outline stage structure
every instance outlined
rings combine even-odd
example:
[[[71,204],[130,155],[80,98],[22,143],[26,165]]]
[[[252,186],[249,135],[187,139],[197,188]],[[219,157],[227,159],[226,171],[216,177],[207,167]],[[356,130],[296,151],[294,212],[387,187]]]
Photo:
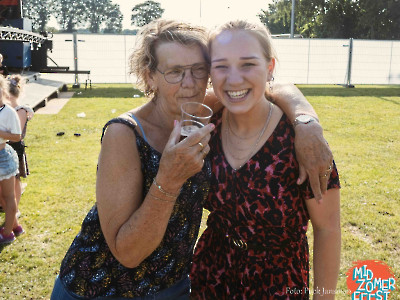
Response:
[[[0,0],[0,52],[3,57],[3,65],[6,65],[11,74],[20,74],[27,82],[23,96],[20,100],[20,104],[30,105],[34,109],[46,105],[47,101],[58,96],[61,89],[66,89],[66,84],[60,81],[50,80],[40,78],[40,71],[47,68],[47,53],[52,50],[52,33],[41,32],[40,34],[32,32],[32,23],[30,19],[23,17],[22,4],[22,0]]]
[[[75,70],[69,70],[69,67],[65,67],[59,66],[48,56],[48,52],[53,50],[52,37],[52,33],[42,32],[40,34],[32,32],[32,24],[31,20],[23,17],[22,4],[22,0],[0,0],[0,51],[4,59],[3,63],[11,70],[23,73],[27,71],[43,73],[69,73],[75,75],[74,88],[79,88],[78,74],[87,74],[88,78],[86,81],[85,88],[91,81],[89,78],[90,71],[77,70],[77,45],[76,34],[74,34],[74,56]],[[47,62],[49,58],[56,66],[48,66]]]

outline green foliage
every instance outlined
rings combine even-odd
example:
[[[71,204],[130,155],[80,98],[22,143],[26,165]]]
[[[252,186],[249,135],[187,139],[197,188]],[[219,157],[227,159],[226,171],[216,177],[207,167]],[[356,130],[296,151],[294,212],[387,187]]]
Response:
[[[118,4],[114,4],[109,0],[88,0],[84,2],[86,8],[89,27],[90,32],[95,33],[99,33],[103,25],[105,27],[104,31],[108,33],[116,33],[122,31],[122,21],[123,17],[120,11]]]
[[[305,37],[330,38],[347,38],[390,39],[400,39],[400,1],[396,0],[377,1],[373,0],[296,0],[295,15],[295,33],[301,34]],[[273,34],[290,33],[291,11],[292,0],[275,0],[269,6],[269,10],[262,10],[258,16],[263,23],[268,26]]]
[[[53,14],[62,28],[60,29],[65,32],[72,32],[76,30],[78,26],[85,27],[92,33],[98,33],[102,31],[109,33],[118,33],[122,31],[122,21],[123,17],[118,4],[113,4],[111,0],[88,0],[84,1],[70,0],[55,0],[53,4],[54,7]]]
[[[108,17],[105,22],[105,27],[103,32],[106,33],[121,33],[122,31],[122,25],[123,15],[122,15],[118,4],[110,4],[108,7]]]
[[[58,22],[61,27],[61,30],[65,32],[72,32],[76,29],[78,25],[83,25],[86,21],[87,14],[84,2],[83,1],[69,0],[55,0],[53,4],[54,8],[54,15]]]
[[[161,18],[162,14],[163,14],[164,10],[161,6],[160,3],[153,1],[150,0],[143,3],[136,5],[132,10],[133,12],[131,17],[132,23],[132,25],[136,25],[140,27],[141,27],[147,24],[156,19]]]
[[[400,39],[400,0],[387,0],[383,1],[369,0],[359,0],[360,20],[358,30],[360,34],[360,38],[377,39]]]
[[[23,14],[25,18],[29,18],[32,22],[32,28],[34,32],[38,32],[45,31],[47,23],[49,19],[52,12],[51,6],[50,4],[50,0],[23,0]]]
[[[31,175],[22,181],[28,183],[20,204],[21,216],[20,221],[27,232],[12,244],[0,249],[0,299],[49,299],[55,278],[58,273],[61,261],[75,236],[79,231],[82,220],[95,201],[95,182],[97,158],[100,150],[99,141],[103,125],[110,119],[148,101],[144,98],[133,98],[141,93],[129,84],[96,85],[90,90],[79,89],[75,95],[57,115],[37,115],[29,122],[26,143]],[[342,242],[341,267],[338,290],[346,291],[346,273],[353,261],[375,259],[384,261],[391,267],[397,278],[400,278],[400,230],[400,190],[399,186],[400,170],[399,162],[400,152],[400,86],[357,86],[353,89],[330,85],[320,86],[299,86],[317,112],[324,128],[324,134],[332,149],[341,178]],[[336,295],[338,300],[346,300],[351,297],[344,293]],[[399,288],[390,299],[400,299]],[[77,118],[79,112],[86,112],[86,118]],[[0,213],[0,223],[4,222],[4,213]],[[312,229],[308,239],[312,244]],[[62,136],[55,135],[61,131],[66,133]],[[73,133],[81,133],[81,137],[75,137]],[[204,222],[208,215],[205,211]]]

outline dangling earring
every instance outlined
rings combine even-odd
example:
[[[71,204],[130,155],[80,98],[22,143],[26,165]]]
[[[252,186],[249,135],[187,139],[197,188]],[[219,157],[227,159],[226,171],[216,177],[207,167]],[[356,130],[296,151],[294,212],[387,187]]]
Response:
[[[272,93],[273,91],[273,86],[274,78],[273,75],[271,79],[268,83],[269,87],[269,92]]]

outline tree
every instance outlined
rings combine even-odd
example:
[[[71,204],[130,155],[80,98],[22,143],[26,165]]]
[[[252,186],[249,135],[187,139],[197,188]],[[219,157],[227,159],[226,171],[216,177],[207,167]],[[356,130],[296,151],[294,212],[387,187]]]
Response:
[[[132,10],[133,12],[131,17],[132,23],[132,25],[136,25],[140,27],[141,27],[149,23],[153,20],[157,19],[161,17],[164,11],[161,7],[160,3],[153,1],[150,0],[143,3],[136,5]]]
[[[116,32],[120,33],[122,30],[122,21],[123,17],[120,11],[119,5],[115,4],[110,6],[109,9],[108,17],[105,23],[105,27],[104,32],[107,33],[116,33]]]
[[[73,32],[78,25],[82,25],[86,22],[88,13],[87,13],[84,1],[74,0],[53,0],[54,10],[54,14],[63,31],[66,32]]]
[[[351,0],[338,0],[334,1],[329,1],[324,3],[323,9],[320,14],[316,18],[314,29],[315,33],[321,38],[344,38],[346,39],[354,37],[358,37],[357,26],[358,25],[359,13],[358,2]]]
[[[360,38],[375,39],[400,39],[400,0],[387,0],[383,1],[369,0],[358,0],[359,4],[360,13],[358,30],[360,34]]]
[[[370,0],[296,0],[295,21],[295,32],[301,34],[306,37],[331,38],[362,38],[385,39],[400,39],[400,0],[386,0],[382,1]],[[263,23],[270,28],[272,33],[288,33],[290,29],[291,0],[275,0],[269,6],[268,10],[262,10],[258,16]]]
[[[49,0],[23,0],[23,15],[32,21],[32,28],[34,32],[40,32],[46,30],[46,26],[50,17],[52,12],[50,8],[51,6]]]
[[[118,4],[112,4],[110,0],[87,0],[84,2],[87,13],[87,20],[89,24],[89,28],[90,32],[95,33],[99,33],[102,28],[105,27],[107,32],[120,32],[122,29],[122,19],[123,17],[120,11]]]

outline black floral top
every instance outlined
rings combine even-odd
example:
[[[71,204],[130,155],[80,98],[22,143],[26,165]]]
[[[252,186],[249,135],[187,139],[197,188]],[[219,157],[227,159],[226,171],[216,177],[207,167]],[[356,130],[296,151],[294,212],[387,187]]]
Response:
[[[210,163],[207,159],[201,172],[188,179],[182,188],[174,208],[164,237],[157,249],[136,268],[127,268],[120,264],[110,251],[101,230],[96,203],[87,215],[82,224],[81,230],[74,240],[62,262],[59,277],[67,290],[77,295],[89,298],[100,297],[134,297],[152,294],[169,287],[189,274],[193,251],[198,234],[202,213],[202,206],[208,194],[211,171]],[[127,119],[117,118],[108,122],[103,129],[103,134],[108,125],[116,122],[125,124],[134,130],[141,161],[141,167],[144,178],[143,194],[146,195],[158,170],[161,154],[150,146],[138,133],[135,128],[137,126]]]

